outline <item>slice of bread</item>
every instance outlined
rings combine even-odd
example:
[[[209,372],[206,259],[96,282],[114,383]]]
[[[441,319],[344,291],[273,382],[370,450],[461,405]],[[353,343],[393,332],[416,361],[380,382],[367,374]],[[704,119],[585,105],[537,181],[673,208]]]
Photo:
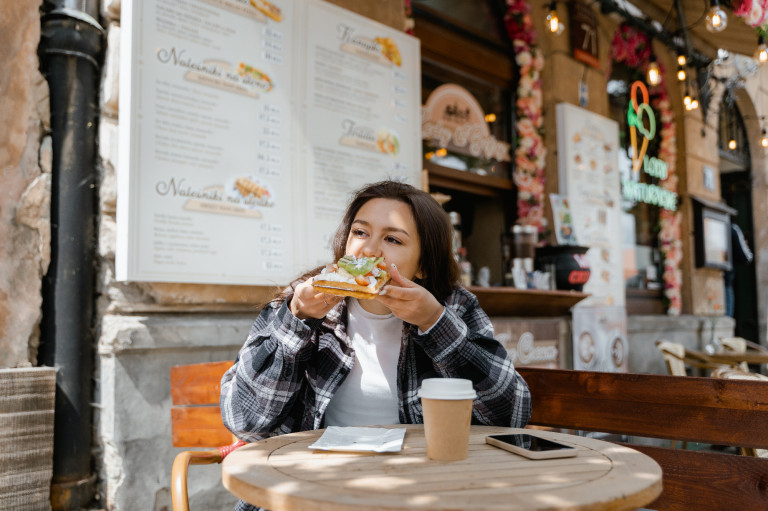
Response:
[[[344,282],[330,281],[322,280],[322,275],[317,276],[313,283],[313,287],[316,291],[334,295],[354,297],[360,299],[371,299],[378,295],[385,285],[391,280],[387,273],[386,278],[378,279],[374,288]]]

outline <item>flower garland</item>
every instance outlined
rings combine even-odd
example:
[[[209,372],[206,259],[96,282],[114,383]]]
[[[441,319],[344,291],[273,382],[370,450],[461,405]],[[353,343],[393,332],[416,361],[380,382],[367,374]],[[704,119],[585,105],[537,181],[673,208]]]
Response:
[[[404,0],[405,27],[404,28],[405,33],[411,35],[415,35],[414,31],[415,23],[412,10],[411,0]]]
[[[662,209],[660,215],[660,228],[659,237],[660,249],[664,259],[664,269],[662,277],[664,282],[664,292],[668,302],[667,314],[672,315],[680,315],[682,306],[682,275],[680,264],[682,260],[681,221],[681,212]],[[664,80],[664,73],[662,69],[662,81],[658,86],[650,88],[653,106],[660,112],[661,124],[660,134],[661,142],[658,157],[667,164],[667,177],[660,182],[661,187],[672,192],[677,193],[678,178],[676,171],[677,148],[676,139],[676,126]],[[646,69],[650,61],[651,47],[648,37],[643,33],[623,23],[617,30],[611,44],[612,62],[622,63],[636,69]]]
[[[545,219],[544,212],[545,167],[546,149],[543,142],[542,91],[541,74],[544,64],[543,56],[536,46],[536,33],[530,14],[530,7],[525,0],[507,0],[507,11],[504,18],[506,28],[514,49],[516,62],[520,71],[520,78],[517,89],[516,112],[516,124],[517,142],[515,152],[516,167],[512,178],[518,189],[517,207],[518,223],[535,226],[541,234],[544,230]]]
[[[761,27],[768,22],[768,0],[742,0],[737,6],[734,2],[734,15],[743,19],[745,23],[751,27],[756,28]]]

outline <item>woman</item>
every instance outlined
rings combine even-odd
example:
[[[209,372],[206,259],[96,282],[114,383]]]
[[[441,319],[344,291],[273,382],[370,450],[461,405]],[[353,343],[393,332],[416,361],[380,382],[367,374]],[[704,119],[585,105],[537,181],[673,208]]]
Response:
[[[494,339],[492,325],[474,295],[459,285],[459,269],[452,253],[452,227],[444,210],[429,194],[402,182],[384,181],[360,189],[351,202],[332,242],[336,261],[344,255],[384,257],[393,279],[375,299],[360,300],[319,293],[312,288],[312,279],[322,267],[299,278],[284,292],[263,308],[233,366],[221,380],[221,408],[224,423],[238,438],[253,442],[270,436],[336,425],[411,424],[423,422],[421,403],[416,394],[424,377],[450,377],[471,379],[478,395],[473,404],[473,423],[523,428],[531,414],[529,387],[515,370],[504,348]]]

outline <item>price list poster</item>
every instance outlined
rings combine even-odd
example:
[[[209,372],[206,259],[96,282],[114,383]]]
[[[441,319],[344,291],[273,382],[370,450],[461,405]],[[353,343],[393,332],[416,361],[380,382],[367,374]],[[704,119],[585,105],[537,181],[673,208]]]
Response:
[[[421,131],[420,48],[418,39],[323,1],[306,2],[308,20],[305,44],[306,65],[302,67],[306,72],[304,100],[306,117],[303,145],[306,159],[306,203],[317,228],[307,234],[308,249],[317,264],[326,263],[331,252],[330,239],[342,216],[349,198],[349,191],[376,180],[391,178],[402,180],[419,187],[421,179]]]
[[[342,218],[325,205],[334,200],[342,210],[354,185],[388,176],[383,152],[381,164],[360,180],[350,179],[347,167],[357,163],[345,160],[332,170],[342,176],[341,187],[334,187],[335,176],[325,176],[316,187],[305,156],[326,142],[311,138],[328,127],[329,119],[311,114],[305,105],[315,83],[306,83],[307,66],[318,65],[307,58],[305,42],[316,27],[309,10],[321,0],[264,1],[260,0],[132,0],[123,4],[122,18],[120,88],[120,165],[118,172],[117,278],[121,280],[263,285],[286,284],[299,273],[332,257],[326,246],[319,246]],[[379,25],[336,7],[333,28],[345,17]],[[375,109],[382,107],[369,97],[369,103],[357,107]],[[416,136],[406,154],[416,153]],[[319,242],[314,233],[324,234]]]
[[[583,290],[591,295],[577,306],[616,306],[621,307],[625,305],[620,221],[621,215],[621,196],[620,175],[618,167],[618,124],[612,120],[571,104],[561,103],[556,106],[558,144],[559,192],[569,199],[578,245],[590,247],[588,253],[591,275]]]

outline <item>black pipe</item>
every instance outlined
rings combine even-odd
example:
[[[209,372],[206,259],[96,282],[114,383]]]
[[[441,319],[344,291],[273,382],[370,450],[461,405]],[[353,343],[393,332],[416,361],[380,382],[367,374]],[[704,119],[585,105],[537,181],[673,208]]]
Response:
[[[63,2],[48,2],[41,23],[40,57],[42,70],[49,84],[53,155],[51,199],[51,262],[43,283],[43,299],[39,364],[57,368],[54,433],[53,474],[51,490],[51,503],[54,510],[80,509],[93,500],[95,478],[91,461],[92,435],[92,389],[93,367],[96,231],[97,196],[96,191],[96,143],[98,104],[98,84],[104,31],[97,21],[98,5],[92,1],[88,12],[69,7]]]

